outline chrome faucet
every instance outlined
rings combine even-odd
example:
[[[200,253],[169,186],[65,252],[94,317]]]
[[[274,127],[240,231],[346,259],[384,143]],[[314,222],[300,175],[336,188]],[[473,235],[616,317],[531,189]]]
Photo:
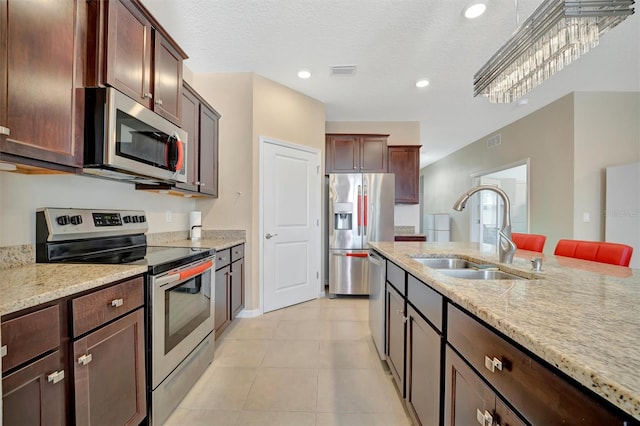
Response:
[[[501,230],[499,232],[499,242],[498,246],[499,250],[499,262],[504,263],[511,264],[517,247],[512,240],[511,229],[510,206],[510,202],[508,196],[503,190],[496,186],[490,185],[480,185],[470,189],[466,192],[457,200],[453,206],[453,209],[457,211],[461,211],[465,208],[466,203],[470,196],[481,190],[489,190],[497,193],[503,199],[504,208],[502,226]]]

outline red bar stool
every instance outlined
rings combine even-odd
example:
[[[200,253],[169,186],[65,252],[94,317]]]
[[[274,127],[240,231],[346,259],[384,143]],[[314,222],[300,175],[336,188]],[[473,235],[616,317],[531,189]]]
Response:
[[[570,257],[597,262],[623,266],[628,267],[633,251],[632,247],[624,244],[605,242],[574,240],[563,239],[558,241],[554,254],[559,256]]]
[[[537,234],[512,233],[512,239],[516,245],[517,248],[520,249],[538,252],[542,253],[546,240],[546,236]]]

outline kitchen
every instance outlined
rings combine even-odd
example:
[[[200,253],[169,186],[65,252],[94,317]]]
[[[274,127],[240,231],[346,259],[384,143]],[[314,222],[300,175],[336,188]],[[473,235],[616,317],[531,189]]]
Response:
[[[247,275],[252,283],[259,282],[256,264],[258,240],[258,195],[254,189],[257,178],[256,167],[258,155],[254,140],[265,134],[311,146],[324,150],[324,132],[391,133],[390,143],[410,143],[419,144],[415,122],[395,123],[365,123],[349,128],[346,123],[326,121],[322,103],[258,75],[247,73],[189,76],[186,70],[184,75],[223,116],[220,137],[221,141],[233,141],[233,144],[222,144],[220,150],[220,179],[222,191],[218,199],[205,201],[137,191],[126,184],[65,175],[28,175],[0,174],[2,182],[2,246],[25,246],[35,242],[34,210],[40,207],[52,205],[103,208],[132,208],[145,209],[151,232],[182,232],[188,228],[188,213],[193,210],[204,211],[203,229],[245,230],[247,237]],[[615,151],[609,144],[595,155],[590,155],[592,148],[576,135],[574,144],[567,145],[563,134],[554,139],[547,137],[522,141],[525,151],[513,153],[514,157],[539,155],[544,159],[550,148],[563,148],[563,158],[558,157],[559,164],[573,164],[573,174],[559,176],[547,175],[550,182],[568,182],[565,188],[546,183],[532,186],[532,205],[544,212],[557,214],[558,219],[545,218],[540,226],[534,217],[531,224],[545,229],[555,223],[562,229],[548,231],[557,238],[567,234],[573,223],[572,211],[582,211],[582,207],[563,208],[560,203],[570,198],[566,194],[574,193],[590,202],[593,197],[584,194],[584,176],[599,175],[600,168],[617,162],[630,161],[638,155],[632,144],[623,144]],[[602,98],[582,99],[587,95],[576,94],[564,99],[537,114],[543,118],[533,117],[525,125],[539,129],[541,121],[556,117],[568,126],[557,112],[559,108],[564,115],[573,115],[573,96],[578,109],[585,102],[602,105]],[[454,199],[467,186],[466,171],[460,164],[454,168],[444,162],[441,168],[457,171],[456,186],[447,197],[438,197],[438,210],[449,211]],[[592,221],[588,224],[577,223],[573,225],[576,238],[599,239],[599,208],[591,209]],[[257,284],[247,287],[247,310],[260,308]],[[465,219],[454,220],[453,237],[459,241],[465,238]],[[407,223],[416,224],[418,215],[413,207],[402,206],[399,214],[413,218]],[[610,101],[616,110],[634,111],[624,106],[635,101],[616,98]],[[485,169],[498,165],[489,161],[511,162],[510,158],[487,157]],[[599,140],[592,128],[581,126],[583,132],[594,136],[594,145]],[[424,173],[441,174],[440,167],[435,165]],[[550,147],[540,148],[535,139],[545,139]],[[604,134],[617,127],[613,122],[610,130],[603,126],[597,128]],[[403,136],[398,129],[405,129],[412,139]],[[438,188],[432,188],[427,194],[438,194]],[[548,207],[558,205],[558,213]],[[570,173],[570,168],[556,167]],[[464,157],[479,157],[474,153]],[[532,182],[540,182],[535,175]],[[627,123],[634,121],[619,119]],[[484,136],[478,142],[483,144]]]

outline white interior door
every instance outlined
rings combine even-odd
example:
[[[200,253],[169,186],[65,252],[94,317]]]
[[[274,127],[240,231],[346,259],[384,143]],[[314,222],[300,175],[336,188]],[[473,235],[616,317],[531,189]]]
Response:
[[[261,188],[260,193],[261,215],[261,259],[263,306],[263,311],[267,312],[316,298],[321,292],[320,270],[321,266],[320,218],[321,212],[321,195],[320,154],[319,150],[277,141],[261,138]]]

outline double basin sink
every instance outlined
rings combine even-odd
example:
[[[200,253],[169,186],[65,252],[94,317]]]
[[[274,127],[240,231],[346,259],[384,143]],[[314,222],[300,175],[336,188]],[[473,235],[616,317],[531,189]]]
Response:
[[[439,270],[443,274],[457,278],[476,280],[524,280],[528,279],[516,275],[499,270],[496,265],[488,264],[482,264],[469,261],[465,259],[440,257],[412,257],[412,259],[426,266]]]

